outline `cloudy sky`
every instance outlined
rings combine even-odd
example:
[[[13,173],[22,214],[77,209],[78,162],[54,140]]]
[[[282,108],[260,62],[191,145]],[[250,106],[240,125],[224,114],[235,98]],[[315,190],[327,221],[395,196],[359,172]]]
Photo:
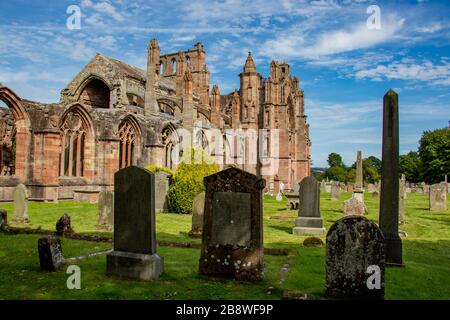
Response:
[[[113,0],[17,0],[0,2],[0,82],[10,87],[21,97],[44,102],[58,102],[60,91],[98,51],[143,68],[146,63],[146,47],[150,38],[157,37],[163,53],[191,48],[198,41],[204,42],[212,82],[220,85],[222,94],[239,87],[239,76],[248,51],[252,52],[259,72],[267,78],[271,59],[290,62],[292,73],[299,76],[306,99],[306,111],[311,128],[313,166],[325,166],[327,155],[332,152],[341,153],[347,165],[353,163],[358,149],[362,150],[364,158],[370,155],[381,156],[381,134],[382,98],[387,89],[394,88],[400,95],[400,153],[416,150],[423,130],[447,127],[450,119],[450,5],[447,1],[403,1],[263,0],[243,1],[235,0],[209,1],[205,0],[137,1]],[[73,4],[81,9],[81,29],[67,29],[68,9]],[[371,9],[367,12],[370,5],[377,5],[380,10],[380,28],[374,28]]]

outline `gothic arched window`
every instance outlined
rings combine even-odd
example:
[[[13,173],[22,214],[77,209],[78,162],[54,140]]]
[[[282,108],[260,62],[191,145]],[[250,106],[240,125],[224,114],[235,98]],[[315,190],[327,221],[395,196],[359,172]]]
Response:
[[[84,157],[85,141],[87,129],[80,115],[76,111],[68,113],[61,125],[62,151],[60,157],[60,176],[77,177],[82,177],[84,172]]]
[[[138,134],[137,130],[130,120],[125,120],[120,124],[119,129],[119,137],[120,141],[119,152],[119,168],[122,169],[130,166],[134,164],[135,158],[135,153],[137,148],[138,138]]]
[[[176,74],[177,70],[177,62],[175,58],[173,59],[172,60],[172,70],[173,74]]]
[[[177,157],[177,155],[175,149],[176,146],[180,147],[179,140],[175,130],[171,127],[170,126],[166,128],[165,128],[162,133],[162,141],[164,145],[165,154],[164,157],[164,166],[169,169],[174,170],[175,169],[176,161],[175,157]],[[180,149],[179,156],[181,156],[182,152]]]

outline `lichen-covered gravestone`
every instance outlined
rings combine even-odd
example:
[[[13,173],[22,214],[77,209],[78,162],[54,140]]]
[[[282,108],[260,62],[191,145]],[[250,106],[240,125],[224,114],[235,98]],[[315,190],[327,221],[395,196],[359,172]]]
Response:
[[[69,234],[74,232],[71,226],[71,217],[66,213],[57,221],[56,226],[56,235],[60,236],[64,236],[65,234]]]
[[[364,217],[360,216],[348,216],[337,221],[330,229],[327,234],[326,241],[326,295],[339,298],[380,299],[384,299],[384,289],[385,251],[383,234],[376,224]]]
[[[64,263],[64,259],[62,251],[61,244],[60,240],[53,236],[41,238],[38,241],[38,250],[41,270],[46,271],[56,271]]]
[[[155,217],[155,182],[153,173],[145,169],[134,166],[130,166],[115,173],[114,180],[115,191],[114,192],[114,251],[107,255],[107,275],[131,278],[136,278],[144,280],[157,280],[163,271],[163,258],[159,256],[156,252]]]
[[[103,191],[99,193],[98,212],[98,228],[105,228],[109,230],[112,229],[114,222],[114,193],[111,191]]]
[[[429,209],[432,211],[446,211],[447,209],[447,194],[446,185],[444,184],[434,184],[430,186],[429,191]]]
[[[163,171],[159,171],[155,173],[155,207],[156,211],[161,212],[168,212],[168,203],[167,196],[169,189],[170,184],[170,180],[172,176],[168,173]]]
[[[201,254],[199,262],[199,273],[205,275],[231,277],[236,279],[249,281],[260,280],[264,277],[263,229],[262,220],[263,205],[262,192],[265,186],[265,181],[245,171],[235,168],[230,168],[204,178],[204,182],[206,190],[203,232]]]
[[[313,177],[305,177],[300,184],[300,200],[298,216],[295,222],[295,226],[293,229],[293,234],[319,234],[325,232],[325,228],[323,226],[323,220],[320,214],[320,189],[317,180]]]
[[[14,209],[13,214],[13,220],[22,223],[29,223],[28,208],[28,193],[26,188],[23,184],[19,184],[15,189],[13,195],[13,205]]]
[[[193,201],[192,210],[192,228],[190,232],[189,231],[189,236],[194,237],[201,237],[203,228],[204,204],[205,206],[205,192],[202,192],[196,196]]]
[[[354,215],[364,215],[366,211],[365,204],[360,201],[356,198],[351,198],[347,200],[344,203],[343,211],[345,216]]]

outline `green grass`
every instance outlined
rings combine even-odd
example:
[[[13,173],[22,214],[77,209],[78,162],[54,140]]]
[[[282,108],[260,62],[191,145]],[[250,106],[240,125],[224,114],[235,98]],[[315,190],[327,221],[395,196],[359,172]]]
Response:
[[[56,273],[44,273],[39,270],[37,251],[37,235],[12,235],[0,234],[0,269],[3,273],[0,289],[0,299],[280,299],[283,290],[305,291],[310,299],[323,299],[324,285],[325,248],[306,248],[300,245],[306,236],[291,235],[296,212],[285,209],[285,201],[279,202],[273,197],[264,197],[264,240],[266,248],[286,248],[292,250],[290,257],[265,255],[266,269],[266,279],[258,283],[249,283],[220,279],[209,279],[197,273],[200,250],[165,247],[158,248],[158,253],[164,257],[165,272],[159,281],[151,283],[105,277],[106,260],[104,255],[77,262],[82,271],[82,290],[67,290],[66,285],[67,275],[64,268]],[[428,207],[428,197],[418,194],[408,194],[405,204],[406,224],[399,227],[409,235],[403,239],[403,252],[405,268],[390,268],[386,270],[386,299],[450,299],[450,212],[429,212]],[[71,214],[73,226],[76,232],[112,235],[111,232],[97,230],[97,205],[68,201],[57,204],[43,203],[30,203],[29,214],[31,221],[30,227],[54,230],[57,219],[65,212]],[[165,213],[157,213],[157,238],[164,241],[200,243],[200,239],[192,239],[187,236],[191,225],[191,216]],[[343,216],[342,209],[343,201],[351,197],[350,193],[343,193],[339,201],[330,200],[329,194],[321,194],[321,210],[327,230],[337,220]],[[65,258],[109,248],[111,244],[62,239]],[[365,201],[369,211],[367,218],[378,221],[378,199],[365,193]],[[291,266],[284,284],[278,284],[279,269],[287,260]],[[3,203],[1,207],[12,213],[12,205]],[[272,216],[287,216],[287,220],[271,219]],[[268,293],[269,286],[275,288]],[[320,237],[325,241],[325,234]]]

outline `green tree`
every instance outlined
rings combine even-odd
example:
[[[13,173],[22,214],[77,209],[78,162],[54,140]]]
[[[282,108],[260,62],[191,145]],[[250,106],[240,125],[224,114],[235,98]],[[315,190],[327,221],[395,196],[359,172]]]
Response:
[[[373,166],[368,166],[363,169],[364,178],[363,176],[364,181],[368,182],[369,183],[374,183],[380,180],[380,176],[377,171]]]
[[[425,131],[421,137],[419,149],[419,157],[421,165],[422,179],[429,183],[436,183],[443,180],[445,174],[450,174],[450,129],[445,128],[443,129],[437,129],[433,131]]]
[[[346,179],[347,174],[347,170],[344,168],[339,166],[335,166],[330,168],[326,171],[326,178],[327,176],[330,180],[344,182]]]
[[[218,169],[213,160],[206,152],[200,149],[192,149],[189,151],[184,153],[180,163],[175,172],[172,179],[172,183],[169,188],[168,199],[169,208],[171,212],[186,214],[191,213],[193,200],[195,196],[205,190],[203,182],[203,178],[212,174],[216,173]]]
[[[377,182],[380,178],[380,175],[377,168],[378,164],[379,163],[375,160],[379,160],[375,157],[372,156],[363,160],[363,177],[364,181],[369,183],[373,183]],[[381,165],[380,168],[381,170]]]
[[[356,177],[356,169],[354,168],[350,168],[347,172],[346,179],[345,183],[355,183]]]
[[[331,153],[328,155],[328,159],[327,161],[330,168],[335,167],[345,167],[344,163],[343,163],[341,155],[340,155],[336,153]]]
[[[365,160],[370,166],[371,167],[375,168],[379,175],[381,175],[381,171],[382,161],[376,157],[375,156],[371,156],[365,159]]]
[[[409,153],[404,155],[400,155],[399,160],[399,170],[400,174],[405,174],[406,180],[412,182],[416,183],[422,181],[421,172],[421,167],[419,155],[417,152],[411,151]]]

